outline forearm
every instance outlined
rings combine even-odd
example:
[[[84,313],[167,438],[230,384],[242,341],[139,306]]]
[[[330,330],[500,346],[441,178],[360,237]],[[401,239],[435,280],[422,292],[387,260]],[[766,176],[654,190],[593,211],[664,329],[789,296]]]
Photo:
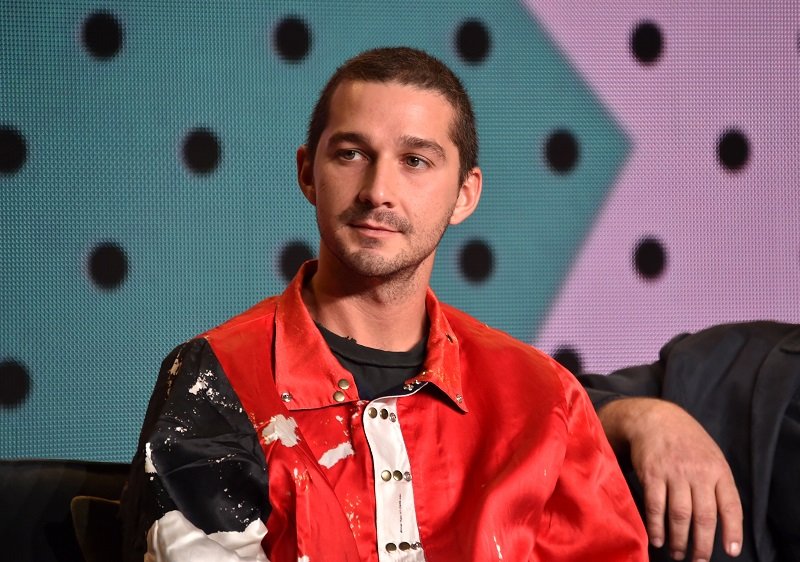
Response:
[[[608,402],[598,409],[597,414],[608,440],[618,457],[629,454],[631,441],[647,438],[647,432],[652,424],[658,424],[658,418],[663,416],[664,410],[679,409],[676,405],[659,399],[633,397],[635,398],[622,398]]]

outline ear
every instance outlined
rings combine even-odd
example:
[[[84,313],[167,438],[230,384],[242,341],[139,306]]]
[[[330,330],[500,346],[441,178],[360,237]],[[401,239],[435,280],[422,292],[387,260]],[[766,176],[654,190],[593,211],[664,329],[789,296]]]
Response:
[[[476,208],[480,199],[482,188],[482,173],[479,167],[475,167],[468,172],[459,190],[458,198],[452,215],[449,222],[452,226],[460,223],[470,216]]]
[[[297,150],[296,156],[297,172],[297,177],[299,186],[304,196],[312,205],[316,205],[316,192],[313,179],[313,160],[306,146],[302,145]]]

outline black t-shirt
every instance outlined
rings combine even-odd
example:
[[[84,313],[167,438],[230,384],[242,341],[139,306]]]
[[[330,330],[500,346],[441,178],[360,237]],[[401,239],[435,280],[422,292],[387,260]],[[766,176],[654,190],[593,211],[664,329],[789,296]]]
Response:
[[[401,386],[406,380],[419,374],[422,369],[426,353],[427,336],[410,350],[403,352],[385,351],[360,345],[353,339],[340,336],[317,324],[323,337],[333,353],[342,366],[352,373],[361,399],[370,400],[382,395],[390,394],[391,390]]]

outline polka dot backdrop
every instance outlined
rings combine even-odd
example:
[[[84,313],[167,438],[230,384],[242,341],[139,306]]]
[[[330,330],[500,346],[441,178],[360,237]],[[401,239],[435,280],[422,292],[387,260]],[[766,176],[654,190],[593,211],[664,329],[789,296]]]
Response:
[[[172,347],[282,288],[300,264],[318,251],[313,213],[295,185],[294,156],[318,90],[340,62],[365,48],[406,43],[439,56],[459,74],[472,95],[478,119],[485,184],[482,206],[468,222],[447,232],[432,283],[445,300],[526,341],[539,343],[575,371],[651,358],[664,338],[679,330],[723,318],[756,317],[796,318],[800,251],[796,189],[797,120],[790,101],[797,98],[798,20],[792,2],[776,3],[768,10],[703,10],[692,5],[692,22],[682,22],[688,7],[604,2],[577,10],[533,1],[386,3],[364,10],[363,2],[310,3],[242,1],[216,4],[94,1],[42,5],[32,0],[6,5],[0,27],[0,457],[59,457],[107,460],[129,459],[160,360]]]
[[[631,145],[623,166],[534,338],[535,343],[579,370],[601,373],[627,365],[654,361],[660,344],[681,331],[693,331],[715,323],[756,319],[800,322],[800,111],[800,51],[797,40],[800,29],[800,4],[789,0],[710,2],[607,1],[591,3],[578,10],[553,2],[526,0],[525,6],[556,42],[559,49],[618,124]]]

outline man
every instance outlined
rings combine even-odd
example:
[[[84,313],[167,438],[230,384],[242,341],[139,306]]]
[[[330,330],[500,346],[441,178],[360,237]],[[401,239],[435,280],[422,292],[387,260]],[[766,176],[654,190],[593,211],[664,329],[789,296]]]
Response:
[[[658,451],[663,466],[685,466],[689,447],[704,455],[695,466],[712,476],[721,457],[731,464],[715,486],[703,486],[701,472],[681,480],[679,472],[671,468],[667,479],[661,478],[665,470],[654,464],[642,464],[640,458],[634,459],[646,496],[669,490],[670,504],[678,504],[677,511],[683,512],[683,527],[675,530],[680,536],[668,551],[679,550],[675,544],[685,545],[690,512],[712,524],[694,528],[695,547],[699,537],[705,544],[693,553],[696,560],[728,560],[730,555],[740,555],[744,561],[800,561],[800,479],[800,325],[761,321],[712,326],[696,333],[676,336],[662,348],[657,363],[627,368],[607,376],[585,375],[581,378],[604,419],[604,410],[618,404],[632,416],[616,426],[630,426],[633,442]],[[681,424],[675,427],[671,410],[693,416],[703,427],[691,429]],[[723,520],[722,539],[713,550],[715,500]],[[645,398],[621,400],[602,406],[603,402],[618,395],[662,398],[673,403]],[[651,560],[667,560],[666,552],[652,552]],[[633,457],[651,456],[650,450],[632,450]],[[741,511],[745,511],[745,534],[742,542]],[[660,426],[657,430],[649,425],[654,413]],[[731,468],[740,494],[732,487]],[[656,412],[665,407],[669,409],[666,417]],[[706,505],[693,510],[692,502]],[[663,446],[667,438],[675,441]]]
[[[637,561],[646,559],[645,532],[616,461],[586,396],[576,380],[547,356],[437,301],[428,286],[437,246],[447,227],[467,219],[479,203],[482,181],[472,109],[461,84],[445,65],[422,52],[404,47],[365,52],[340,67],[324,89],[312,115],[306,144],[297,151],[298,179],[302,193],[315,208],[321,240],[318,262],[307,263],[282,295],[273,297],[177,349],[165,361],[146,417],[125,506],[130,551],[149,560],[396,561],[570,560]]]

